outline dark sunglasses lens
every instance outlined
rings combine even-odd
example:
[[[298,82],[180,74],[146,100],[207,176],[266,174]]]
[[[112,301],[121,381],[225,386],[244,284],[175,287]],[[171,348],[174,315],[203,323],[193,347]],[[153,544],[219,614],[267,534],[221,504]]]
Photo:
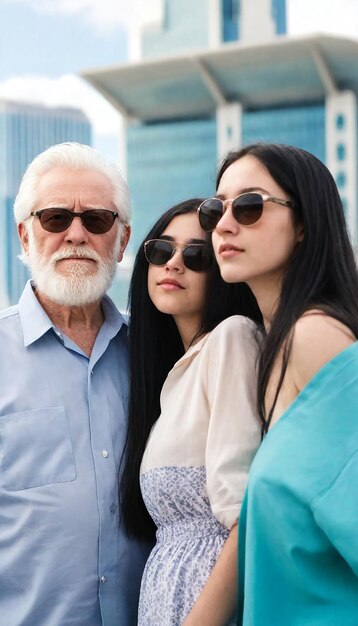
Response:
[[[173,253],[173,247],[170,242],[158,240],[148,241],[145,245],[145,255],[149,263],[160,266],[165,264],[171,257]]]
[[[97,210],[88,210],[83,212],[82,218],[84,223],[85,228],[90,232],[94,234],[103,234],[109,231],[113,225],[115,217],[110,211],[104,210],[99,211]]]
[[[44,209],[40,215],[40,221],[41,225],[46,231],[54,233],[58,233],[66,230],[69,226],[71,222],[71,217],[68,212],[60,209]]]
[[[187,268],[193,271],[199,272],[208,270],[210,266],[211,260],[211,254],[209,249],[207,246],[195,245],[187,245],[183,250],[182,254],[184,263]]]
[[[199,220],[201,227],[204,231],[209,232],[213,231],[220,220],[223,214],[223,205],[221,200],[215,198],[211,198],[206,200],[200,205],[199,212]]]
[[[57,209],[44,209],[40,214],[40,222],[43,228],[48,232],[57,233],[67,230],[71,224],[74,218],[71,211],[64,209]],[[94,234],[102,234],[108,232],[114,223],[115,215],[109,211],[103,210],[89,210],[82,213],[81,217],[85,227],[88,231]]]
[[[252,225],[258,221],[261,218],[263,210],[263,200],[260,194],[254,193],[247,193],[235,199],[232,204],[232,213],[237,222],[242,225]]]

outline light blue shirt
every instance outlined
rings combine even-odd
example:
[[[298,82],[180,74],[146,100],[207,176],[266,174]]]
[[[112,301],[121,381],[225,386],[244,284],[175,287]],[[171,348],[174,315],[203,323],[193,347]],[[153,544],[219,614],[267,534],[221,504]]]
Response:
[[[128,387],[127,352],[127,326],[108,296],[103,299],[102,306],[105,318],[89,358],[69,339],[57,330],[41,306],[28,282],[18,305],[0,312],[0,624],[11,626],[135,626],[140,579],[146,556],[145,547],[128,540],[119,529],[117,473],[125,438]]]

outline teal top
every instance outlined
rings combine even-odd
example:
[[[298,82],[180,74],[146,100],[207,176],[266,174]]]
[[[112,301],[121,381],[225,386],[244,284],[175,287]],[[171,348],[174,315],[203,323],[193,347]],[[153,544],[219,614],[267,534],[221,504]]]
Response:
[[[267,435],[254,460],[240,518],[239,541],[239,626],[358,626],[358,341],[327,363],[306,386]]]

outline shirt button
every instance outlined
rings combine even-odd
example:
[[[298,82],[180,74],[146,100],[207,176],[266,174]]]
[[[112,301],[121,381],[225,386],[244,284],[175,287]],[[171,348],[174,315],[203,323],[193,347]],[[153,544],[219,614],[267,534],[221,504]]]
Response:
[[[109,454],[109,452],[105,449],[102,450],[102,455],[104,458],[108,458]]]
[[[107,581],[106,576],[101,576],[100,578],[100,582],[103,583],[105,583]]]

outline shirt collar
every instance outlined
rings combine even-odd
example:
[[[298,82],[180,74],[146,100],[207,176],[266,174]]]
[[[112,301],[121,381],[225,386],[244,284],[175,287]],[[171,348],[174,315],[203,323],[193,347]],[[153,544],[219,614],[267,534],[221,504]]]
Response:
[[[27,283],[19,301],[19,314],[22,327],[25,347],[30,345],[39,339],[47,332],[51,329],[57,330],[55,326],[39,302],[35,294],[30,279]],[[113,336],[118,333],[123,325],[127,325],[126,321],[117,308],[109,296],[105,295],[102,301],[102,305],[105,319],[105,323]]]
[[[19,314],[23,332],[24,340],[24,347],[28,346],[43,336],[50,329],[55,327],[40,304],[36,296],[32,287],[31,281],[28,281],[22,294],[19,301]]]
[[[184,354],[175,364],[173,368],[174,369],[177,367],[181,366],[182,364],[188,360],[192,359],[198,352],[200,352],[203,347],[206,343],[209,337],[210,333],[206,333],[198,342],[189,347],[187,351]]]
[[[116,335],[123,326],[125,326],[127,331],[128,322],[126,318],[121,314],[114,303],[110,297],[106,294],[103,298],[101,302],[105,320],[104,323],[108,328],[111,333],[112,330],[112,336]]]

